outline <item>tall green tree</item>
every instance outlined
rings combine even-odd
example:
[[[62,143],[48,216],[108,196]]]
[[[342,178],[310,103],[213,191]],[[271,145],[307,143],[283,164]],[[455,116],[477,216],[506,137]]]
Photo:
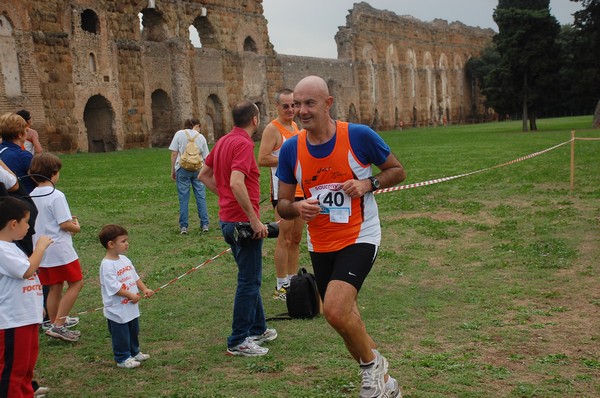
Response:
[[[559,48],[557,40],[560,30],[559,22],[550,13],[549,0],[499,0],[493,15],[494,20],[498,26],[500,32],[492,39],[500,58],[498,65],[489,74],[486,82],[490,105],[505,107],[509,104],[520,104],[523,118],[523,131],[528,131],[528,122],[531,130],[537,130],[537,114],[550,104],[556,93],[556,77],[560,67]]]
[[[570,0],[582,4],[582,9],[574,14],[574,22],[566,44],[567,49],[565,56],[567,62],[564,69],[574,78],[570,81],[568,93],[575,107],[588,111],[596,105],[597,110],[600,106],[600,69],[599,65],[600,55],[600,0]],[[595,127],[600,127],[600,117],[595,122]]]

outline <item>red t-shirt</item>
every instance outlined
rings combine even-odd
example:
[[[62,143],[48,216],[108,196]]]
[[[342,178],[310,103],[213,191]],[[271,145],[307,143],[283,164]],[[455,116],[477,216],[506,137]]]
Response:
[[[233,130],[217,141],[216,145],[205,160],[205,164],[212,168],[217,186],[219,210],[219,220],[226,222],[250,221],[238,203],[230,187],[230,178],[232,170],[237,170],[245,175],[245,185],[255,213],[259,215],[260,188],[259,179],[260,173],[254,155],[254,143],[246,131],[235,126]]]

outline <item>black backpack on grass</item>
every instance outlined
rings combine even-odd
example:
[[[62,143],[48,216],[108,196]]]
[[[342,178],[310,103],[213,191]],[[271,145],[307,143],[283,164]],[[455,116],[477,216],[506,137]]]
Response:
[[[286,295],[286,304],[288,312],[267,318],[267,321],[276,320],[305,319],[315,317],[320,313],[321,301],[314,275],[308,272],[305,268],[301,268],[296,276],[291,279]]]
[[[291,318],[312,318],[320,313],[320,303],[321,301],[314,275],[308,272],[305,268],[301,268],[296,276],[291,279],[289,288],[286,293],[286,302],[288,314]]]

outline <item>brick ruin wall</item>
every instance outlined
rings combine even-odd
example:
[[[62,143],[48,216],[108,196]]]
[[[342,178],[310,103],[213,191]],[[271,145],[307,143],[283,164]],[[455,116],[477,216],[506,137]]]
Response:
[[[480,118],[486,113],[480,93],[465,74],[465,62],[490,43],[493,31],[437,20],[430,23],[374,9],[365,3],[357,3],[347,16],[346,26],[340,27],[335,39],[338,47],[338,60],[276,54],[270,42],[261,0],[45,0],[4,0],[0,6],[0,113],[29,109],[44,147],[55,152],[99,152],[133,148],[165,147],[187,117],[198,117],[203,123],[203,130],[211,143],[231,129],[231,106],[243,99],[250,99],[262,109],[263,126],[275,116],[273,100],[275,92],[282,87],[293,87],[304,75],[315,74],[325,78],[335,99],[332,117],[367,124],[379,130],[444,123],[461,123]],[[188,28],[195,26],[203,48],[193,48]],[[140,12],[143,26],[140,30]]]

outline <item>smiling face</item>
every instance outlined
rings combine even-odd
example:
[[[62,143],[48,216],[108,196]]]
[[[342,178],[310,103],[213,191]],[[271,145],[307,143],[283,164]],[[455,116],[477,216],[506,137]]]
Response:
[[[333,97],[329,93],[326,83],[321,78],[314,76],[310,76],[301,80],[297,85],[294,91],[294,102],[303,127],[309,132],[318,134],[327,130],[330,120],[329,110],[333,102]]]
[[[293,94],[282,94],[279,96],[279,100],[276,104],[276,107],[278,114],[279,119],[283,121],[288,123],[292,121],[296,115],[296,113]]]

